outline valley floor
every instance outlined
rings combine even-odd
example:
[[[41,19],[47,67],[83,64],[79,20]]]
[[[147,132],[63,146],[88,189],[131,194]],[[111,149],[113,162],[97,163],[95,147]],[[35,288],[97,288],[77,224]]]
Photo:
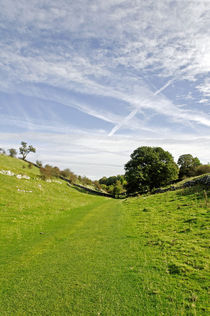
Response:
[[[208,204],[201,189],[179,191],[122,200],[116,200],[84,194],[62,183],[48,183],[34,178],[20,180],[0,174],[1,188],[0,193],[1,233],[1,260],[0,315],[85,315],[130,316],[139,315],[208,315],[208,243],[207,234]]]

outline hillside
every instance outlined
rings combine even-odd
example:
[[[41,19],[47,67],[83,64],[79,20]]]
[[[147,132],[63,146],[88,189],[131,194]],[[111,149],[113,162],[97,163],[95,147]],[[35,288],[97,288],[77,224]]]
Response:
[[[127,315],[208,315],[208,273],[209,255],[208,251],[209,203],[208,198],[210,191],[199,186],[155,195],[116,200],[83,193],[60,180],[55,179],[50,182],[40,180],[38,168],[28,168],[28,164],[20,160],[0,155],[0,176],[0,209],[1,219],[0,256],[1,266],[0,315]]]

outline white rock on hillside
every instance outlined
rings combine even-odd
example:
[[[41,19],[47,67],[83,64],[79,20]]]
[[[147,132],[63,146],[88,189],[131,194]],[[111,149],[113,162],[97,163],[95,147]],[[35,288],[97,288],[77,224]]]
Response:
[[[0,170],[0,174],[11,176],[14,176],[15,174],[9,170]]]
[[[16,178],[21,179],[25,179],[29,180],[30,178],[30,177],[26,175],[22,175],[18,174],[17,175],[11,171],[9,170],[0,170],[0,174],[11,176],[16,176]]]

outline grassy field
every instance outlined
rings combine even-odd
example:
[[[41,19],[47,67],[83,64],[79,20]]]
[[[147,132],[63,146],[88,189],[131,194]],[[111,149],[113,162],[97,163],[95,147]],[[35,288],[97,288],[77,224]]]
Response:
[[[0,222],[1,227],[0,246],[0,272],[1,276],[0,297],[0,315],[85,315],[117,315],[121,316],[128,315],[208,315],[208,283],[209,277],[208,270],[209,256],[208,239],[209,215],[208,192],[204,192],[202,188],[187,189],[150,196],[144,196],[122,200],[116,200],[82,193],[61,181],[48,183],[39,179],[39,171],[35,167],[31,169],[22,161],[0,155],[0,170],[10,170],[17,174],[28,175],[31,179],[19,179],[14,176],[0,174]]]

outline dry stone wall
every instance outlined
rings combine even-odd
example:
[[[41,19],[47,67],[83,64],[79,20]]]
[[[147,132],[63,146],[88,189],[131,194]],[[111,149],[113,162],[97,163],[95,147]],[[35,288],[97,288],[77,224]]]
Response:
[[[192,187],[196,185],[203,185],[209,187],[210,187],[210,175],[205,175],[205,176],[197,178],[194,179],[186,182],[183,185],[175,187],[176,186],[172,186],[166,189],[162,189],[160,188],[156,190],[153,192],[154,194],[159,193],[164,193],[164,192],[177,190],[179,189]]]

